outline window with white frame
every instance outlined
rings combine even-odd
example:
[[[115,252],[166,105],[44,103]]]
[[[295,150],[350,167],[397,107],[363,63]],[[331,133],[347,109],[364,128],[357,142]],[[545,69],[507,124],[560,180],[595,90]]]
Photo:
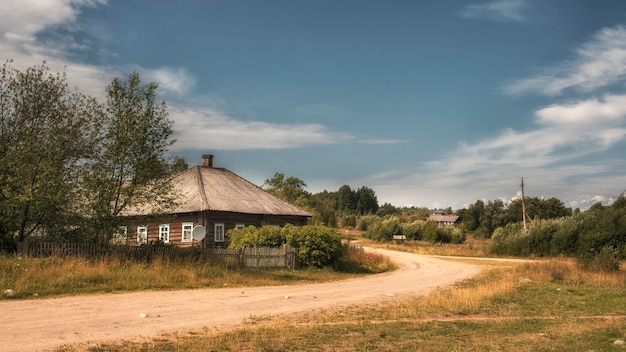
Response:
[[[236,229],[244,229],[245,227],[245,225],[241,223],[237,223],[235,226]]]
[[[214,242],[224,242],[224,229],[225,231],[224,223],[215,223],[214,232]]]
[[[163,241],[163,243],[170,243],[170,224],[162,224],[160,225],[159,226],[159,241]]]
[[[147,243],[148,237],[148,227],[145,225],[141,225],[137,227],[137,243],[139,244],[143,244]]]
[[[193,222],[183,222],[182,225],[182,242],[192,242],[192,240]]]

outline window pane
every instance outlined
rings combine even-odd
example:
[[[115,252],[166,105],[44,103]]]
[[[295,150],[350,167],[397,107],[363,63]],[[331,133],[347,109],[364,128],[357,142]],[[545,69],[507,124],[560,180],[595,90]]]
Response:
[[[147,229],[148,231],[147,226],[138,226],[137,229],[137,243],[142,244],[147,243],[147,234],[148,236]]]
[[[163,241],[165,243],[169,243],[170,237],[170,225],[168,224],[163,224],[165,225],[160,225],[159,230],[159,240]]]
[[[183,223],[182,224],[182,242],[192,242],[192,238],[193,224],[192,222],[185,222]]]
[[[215,224],[215,242],[224,242],[224,224]]]

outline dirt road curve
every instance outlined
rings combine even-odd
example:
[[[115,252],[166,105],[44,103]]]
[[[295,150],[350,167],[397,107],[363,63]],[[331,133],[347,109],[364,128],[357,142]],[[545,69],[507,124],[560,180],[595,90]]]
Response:
[[[121,294],[111,294],[23,301],[0,300],[0,351],[39,351],[54,348],[62,344],[97,342],[152,336],[162,333],[194,330],[206,327],[219,328],[235,326],[250,316],[291,313],[305,310],[343,305],[371,303],[382,299],[404,295],[419,295],[479,273],[479,268],[471,265],[440,260],[433,257],[383,250],[375,250],[389,256],[401,266],[399,270],[362,279],[311,285],[269,287],[206,289],[178,291],[155,291]]]

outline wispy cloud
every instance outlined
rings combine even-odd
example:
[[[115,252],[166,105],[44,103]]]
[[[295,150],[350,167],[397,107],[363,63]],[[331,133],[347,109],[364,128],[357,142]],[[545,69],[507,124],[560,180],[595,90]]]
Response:
[[[613,28],[602,30],[577,50],[578,56],[575,60],[558,66],[558,73],[546,69],[545,74],[520,81],[508,88],[515,92],[530,91],[548,94],[560,93],[571,86],[590,93],[591,97],[570,100],[542,107],[534,111],[532,123],[527,130],[505,129],[494,136],[472,143],[461,143],[456,150],[438,159],[416,165],[413,175],[404,177],[388,173],[372,176],[368,181],[383,192],[388,189],[387,199],[402,198],[402,194],[395,194],[398,185],[403,185],[405,190],[415,189],[427,199],[441,199],[437,206],[446,205],[446,199],[478,199],[513,198],[518,190],[516,183],[522,176],[529,178],[535,195],[546,196],[559,195],[568,206],[586,208],[598,201],[611,202],[626,184],[626,161],[606,156],[605,152],[622,145],[626,140],[626,94],[600,94],[598,90],[622,81],[626,76],[626,30],[621,26]],[[456,203],[449,205],[464,206]]]
[[[334,131],[323,125],[312,123],[279,124],[262,121],[244,121],[235,119],[218,110],[202,107],[187,108],[170,106],[170,114],[175,122],[174,128],[177,132],[177,141],[172,150],[247,150],[270,149],[288,149],[312,146],[353,143],[378,144],[401,143],[402,141],[390,139],[362,139],[350,133]]]
[[[168,93],[176,96],[180,96],[184,95],[193,89],[196,83],[195,79],[186,69],[182,68],[160,67],[160,68],[149,70],[144,69],[142,71],[147,81],[152,81],[158,83],[159,87]]]
[[[498,21],[509,21],[522,22],[526,20],[525,12],[527,5],[526,0],[496,0],[478,4],[472,4],[468,5],[459,11],[459,15],[463,18],[476,19],[481,19],[483,18]]]
[[[108,67],[97,67],[72,61],[65,49],[72,48],[79,50],[84,50],[83,43],[76,43],[71,35],[61,38],[56,38],[53,45],[49,41],[42,42],[38,37],[41,33],[50,28],[64,26],[70,34],[74,31],[79,29],[76,25],[76,21],[82,7],[91,6],[101,6],[107,3],[103,0],[73,0],[37,1],[8,0],[0,2],[0,13],[11,15],[1,17],[0,26],[0,61],[13,60],[13,67],[20,69],[40,64],[44,61],[53,70],[66,72],[70,84],[77,86],[86,94],[94,96],[103,96],[105,84],[118,74],[118,70]]]
[[[607,70],[616,73],[608,62],[618,64],[624,43],[616,39],[624,30],[621,26],[613,29],[601,31],[592,42],[585,44],[579,53],[584,53],[575,65],[570,63],[559,66],[571,68],[566,77],[576,77],[576,85],[588,89],[593,96],[554,104],[536,109],[533,113],[532,123],[527,130],[506,129],[491,137],[470,143],[460,143],[456,149],[438,159],[416,165],[411,174],[401,171],[375,175],[366,181],[386,193],[386,199],[403,198],[402,193],[397,193],[398,185],[407,190],[413,189],[427,199],[509,199],[514,198],[519,186],[519,178],[523,176],[529,180],[534,195],[547,196],[559,195],[567,206],[587,208],[598,201],[611,202],[626,185],[626,161],[605,156],[604,152],[620,147],[626,140],[626,94],[598,94],[595,90],[614,84],[617,78],[607,74]],[[541,78],[544,85],[565,88],[573,84],[565,84],[562,76],[546,75]],[[427,206],[451,206],[461,207],[467,204],[436,203]],[[622,75],[621,69],[617,69],[617,75]]]
[[[159,85],[161,94],[173,100],[168,101],[170,117],[174,122],[177,140],[172,150],[195,149],[207,150],[268,149],[298,148],[306,146],[351,143],[382,144],[403,142],[399,140],[363,138],[346,132],[334,131],[322,124],[301,122],[295,124],[239,120],[212,106],[196,104],[201,97],[188,96],[197,82],[192,74],[182,67],[163,67],[148,69],[131,64],[123,68],[89,65],[74,61],[69,53],[75,51],[92,50],[87,43],[75,43],[72,33],[81,30],[77,22],[81,7],[106,5],[106,0],[60,0],[43,2],[39,1],[9,0],[0,2],[0,13],[11,13],[11,16],[4,16],[0,24],[0,60],[14,60],[14,67],[21,69],[45,62],[53,70],[66,72],[69,83],[78,87],[83,93],[100,98],[104,98],[105,88],[114,77],[124,77],[124,70],[134,70],[140,73],[144,81],[156,81]],[[50,29],[61,27],[66,28],[43,41],[40,35]],[[184,95],[184,100],[197,102],[184,107],[179,102]]]
[[[584,93],[590,92],[602,87],[621,82],[626,78],[626,29],[623,25],[610,28],[606,28],[593,35],[590,40],[575,50],[575,57],[571,60],[550,68],[544,69],[540,72],[530,77],[515,81],[504,86],[504,92],[514,95],[529,93],[540,94],[551,96],[559,95],[572,88]]]

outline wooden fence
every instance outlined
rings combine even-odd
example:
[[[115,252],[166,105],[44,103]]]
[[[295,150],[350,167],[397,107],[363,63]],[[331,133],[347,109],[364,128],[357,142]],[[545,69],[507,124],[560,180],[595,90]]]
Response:
[[[91,258],[115,258],[121,260],[129,260],[149,262],[156,259],[202,262],[217,265],[225,265],[231,267],[260,268],[282,268],[295,266],[295,250],[286,245],[281,248],[272,248],[266,247],[256,248],[228,249],[217,247],[209,248],[199,247],[181,247],[166,245],[147,245],[135,246],[89,243],[68,243],[42,242],[26,243],[18,243],[17,253],[24,256],[35,257],[47,257],[51,256],[64,257],[77,256]]]

